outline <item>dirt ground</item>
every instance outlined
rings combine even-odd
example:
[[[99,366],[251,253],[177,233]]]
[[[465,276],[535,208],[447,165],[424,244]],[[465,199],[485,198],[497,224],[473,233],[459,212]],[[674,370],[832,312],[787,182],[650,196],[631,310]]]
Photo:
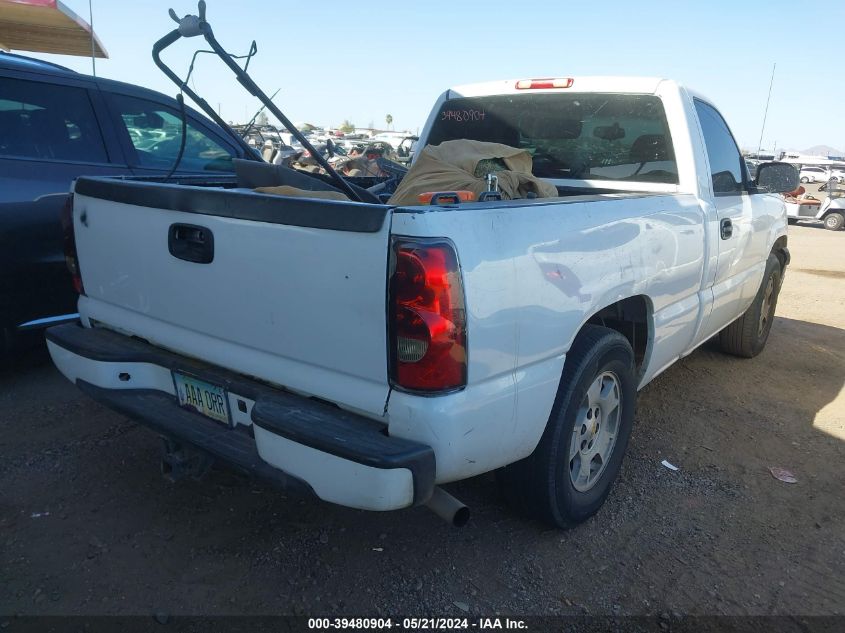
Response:
[[[789,228],[792,257],[767,350],[753,361],[727,357],[708,344],[664,373],[641,393],[635,428],[620,478],[600,514],[578,528],[562,532],[515,517],[501,502],[492,476],[483,476],[448,488],[471,507],[474,515],[466,529],[453,529],[422,507],[385,515],[355,511],[312,500],[294,499],[218,468],[201,482],[168,483],[158,474],[159,440],[152,432],[92,402],[59,375],[39,347],[0,372],[0,614],[275,614],[342,615],[640,614],[845,615],[845,235],[802,224]],[[770,474],[769,467],[786,467],[799,478],[796,484],[781,483]],[[663,458],[680,467],[676,473],[660,465]]]

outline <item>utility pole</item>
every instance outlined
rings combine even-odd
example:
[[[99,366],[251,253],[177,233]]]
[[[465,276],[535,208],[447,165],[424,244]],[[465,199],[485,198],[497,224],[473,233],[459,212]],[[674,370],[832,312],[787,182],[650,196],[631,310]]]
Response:
[[[91,47],[92,69],[92,73],[95,78],[96,76],[95,49],[95,39],[94,32],[93,17],[92,0],[89,0],[89,17],[90,33]]]
[[[772,88],[775,71],[776,67],[776,63],[774,63],[771,77],[769,89],[764,115],[758,147],[758,156],[761,150],[763,134],[764,132],[771,95]]]

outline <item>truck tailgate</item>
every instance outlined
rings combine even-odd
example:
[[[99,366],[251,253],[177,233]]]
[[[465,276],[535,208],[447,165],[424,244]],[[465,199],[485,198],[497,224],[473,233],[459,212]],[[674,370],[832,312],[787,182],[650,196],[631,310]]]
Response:
[[[79,179],[74,195],[74,230],[85,295],[79,300],[82,318],[145,339],[153,344],[375,416],[382,414],[388,392],[386,337],[386,274],[390,220],[386,206],[303,199],[158,183]]]

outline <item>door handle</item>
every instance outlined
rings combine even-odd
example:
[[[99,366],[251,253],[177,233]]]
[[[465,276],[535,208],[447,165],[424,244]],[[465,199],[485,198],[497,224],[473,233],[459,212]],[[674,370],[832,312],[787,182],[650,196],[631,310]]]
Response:
[[[203,264],[212,263],[214,256],[214,235],[208,228],[196,225],[186,224],[172,224],[169,229],[168,236],[168,246],[170,254],[179,259],[190,262]]]
[[[733,227],[731,219],[725,218],[720,221],[720,233],[721,239],[726,240],[731,238],[733,234]]]

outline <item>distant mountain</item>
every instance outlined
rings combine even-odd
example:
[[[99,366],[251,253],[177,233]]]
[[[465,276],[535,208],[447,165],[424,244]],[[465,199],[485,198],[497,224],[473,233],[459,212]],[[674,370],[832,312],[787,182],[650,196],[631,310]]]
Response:
[[[834,156],[842,156],[845,152],[842,151],[827,145],[817,145],[801,151],[806,155],[826,157],[831,155]]]

